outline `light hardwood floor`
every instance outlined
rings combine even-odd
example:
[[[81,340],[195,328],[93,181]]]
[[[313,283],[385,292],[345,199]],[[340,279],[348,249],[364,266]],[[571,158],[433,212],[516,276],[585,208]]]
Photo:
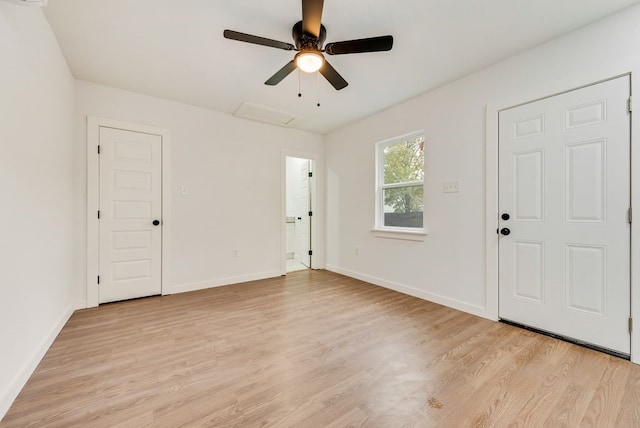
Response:
[[[175,427],[179,426],[268,427],[526,427],[640,427],[640,367],[623,360],[500,323],[496,323],[325,271],[300,271],[286,277],[169,296],[128,301],[75,312],[1,423],[0,427]]]

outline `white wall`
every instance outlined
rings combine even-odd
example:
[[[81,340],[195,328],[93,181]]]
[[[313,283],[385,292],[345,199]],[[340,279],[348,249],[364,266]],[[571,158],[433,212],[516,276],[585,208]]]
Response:
[[[72,142],[73,138],[73,79],[41,9],[20,7],[6,2],[0,2],[0,197],[0,383],[0,420],[5,413],[57,334],[72,312],[73,252]]]
[[[634,64],[640,42],[640,6],[636,6],[474,74],[336,131],[326,136],[327,200],[327,268],[490,318],[495,316],[494,310],[487,309],[485,275],[485,112],[487,105],[531,93],[532,88],[561,87],[562,82],[576,82],[585,74],[598,75],[595,70],[613,69],[612,64]],[[376,142],[420,129],[425,131],[426,147],[425,220],[429,234],[423,243],[373,237],[370,231],[374,224],[374,146]],[[443,182],[461,180],[460,194],[443,194]],[[360,247],[360,255],[355,255],[355,246]]]
[[[178,292],[266,277],[279,275],[281,259],[281,232],[284,220],[281,210],[281,150],[294,150],[322,154],[323,137],[315,134],[258,123],[203,109],[83,81],[76,81],[75,164],[78,178],[76,192],[80,195],[86,195],[86,116],[95,116],[169,129],[171,136],[171,170],[172,188],[170,192],[172,210],[171,277],[163,279],[164,292]],[[84,267],[86,215],[82,215],[77,223],[78,265]],[[85,298],[85,272],[81,271],[76,279],[78,297]],[[83,196],[76,201],[75,212],[84,213],[86,201]],[[185,186],[190,193],[186,196],[181,195],[181,186]],[[238,249],[239,258],[232,257],[233,248]]]

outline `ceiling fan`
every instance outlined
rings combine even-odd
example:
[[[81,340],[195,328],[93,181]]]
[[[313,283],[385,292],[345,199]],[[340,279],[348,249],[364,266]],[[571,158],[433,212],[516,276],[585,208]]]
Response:
[[[329,43],[323,49],[323,44],[326,38],[326,29],[321,22],[323,7],[323,0],[302,0],[302,20],[293,25],[292,34],[295,45],[288,43],[230,30],[224,30],[224,38],[271,47],[286,50],[297,50],[295,57],[264,83],[268,85],[276,85],[297,68],[305,72],[312,72],[319,71],[331,84],[337,90],[342,89],[348,85],[347,81],[326,61],[323,54],[336,55],[368,52],[389,51],[393,45],[393,39],[391,35]]]

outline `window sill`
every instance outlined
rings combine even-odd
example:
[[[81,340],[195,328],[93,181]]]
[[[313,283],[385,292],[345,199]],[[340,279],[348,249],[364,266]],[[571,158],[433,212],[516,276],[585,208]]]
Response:
[[[411,231],[399,229],[371,229],[374,236],[382,238],[417,241],[424,241],[428,233],[427,233],[426,229],[420,229],[415,231]]]

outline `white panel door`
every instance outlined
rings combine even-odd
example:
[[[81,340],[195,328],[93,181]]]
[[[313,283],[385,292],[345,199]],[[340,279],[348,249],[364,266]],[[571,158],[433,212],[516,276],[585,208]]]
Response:
[[[161,294],[161,253],[162,249],[161,236],[161,193],[162,143],[161,136],[110,128],[100,127],[100,266],[99,301],[100,303]]]
[[[296,259],[307,267],[311,267],[311,257],[309,254],[311,247],[311,219],[308,213],[311,211],[310,196],[310,179],[309,175],[310,169],[310,161],[306,161],[301,165],[300,172],[300,204],[298,220],[296,226],[296,238],[297,242],[296,249]]]
[[[630,335],[628,327],[630,312],[630,225],[628,221],[628,209],[630,205],[630,114],[627,109],[630,92],[630,78],[626,76],[503,111],[499,115],[499,200],[501,233],[499,243],[499,313],[501,318],[626,354],[630,354]]]

